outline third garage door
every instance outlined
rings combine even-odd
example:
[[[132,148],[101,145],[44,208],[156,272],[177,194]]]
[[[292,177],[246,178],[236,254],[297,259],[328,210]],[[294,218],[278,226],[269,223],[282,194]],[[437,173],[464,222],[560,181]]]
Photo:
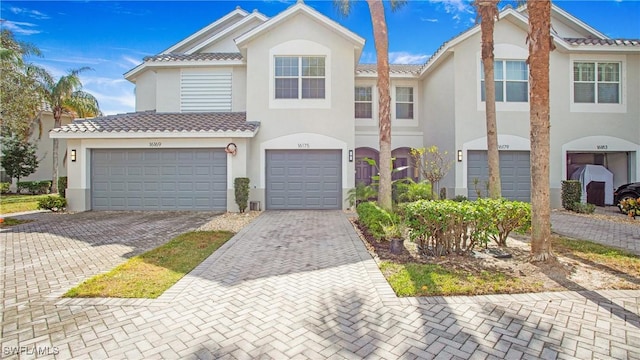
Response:
[[[267,150],[266,155],[266,209],[342,209],[342,182],[341,178],[342,168],[341,150]]]
[[[530,202],[530,151],[500,151],[500,170],[502,197],[512,200],[516,200]],[[487,197],[486,184],[488,177],[488,172],[487,151],[468,151],[467,185],[468,191],[468,197],[473,200],[477,198],[477,189],[483,197]],[[474,179],[478,179],[476,186]]]

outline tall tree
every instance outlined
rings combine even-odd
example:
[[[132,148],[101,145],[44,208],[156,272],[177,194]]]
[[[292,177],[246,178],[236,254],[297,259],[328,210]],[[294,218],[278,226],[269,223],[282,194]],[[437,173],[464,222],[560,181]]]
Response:
[[[37,149],[35,145],[25,141],[16,135],[3,137],[1,140],[2,148],[2,157],[0,161],[0,165],[4,168],[8,176],[12,178],[16,178],[18,183],[20,182],[20,178],[30,175],[36,171],[38,166],[38,162],[36,154]]]
[[[488,195],[492,198],[501,198],[501,184],[499,164],[499,158],[495,98],[494,57],[494,30],[495,20],[499,17],[498,6],[499,0],[475,0],[474,3],[481,21],[480,25],[481,27],[482,49],[481,53],[483,66],[484,77],[486,123],[488,158]]]
[[[61,127],[61,118],[63,114],[68,114],[72,117],[90,117],[100,115],[99,105],[97,99],[92,95],[82,90],[82,84],[78,74],[84,71],[91,69],[87,67],[83,67],[78,69],[70,70],[68,74],[56,81],[48,74],[44,74],[44,80],[42,84],[42,89],[45,100],[52,110],[54,119],[54,127]],[[52,193],[57,193],[58,171],[58,146],[58,138],[53,138],[53,157]]]
[[[37,78],[39,72],[35,66],[26,62],[25,58],[29,56],[40,56],[40,50],[31,44],[17,41],[10,30],[2,29],[0,33],[0,110],[1,132],[3,136],[17,135],[22,141],[28,140],[31,123],[40,109],[41,103]]]
[[[527,5],[529,21],[529,33],[527,38],[529,45],[529,55],[528,60],[530,76],[530,97],[531,187],[532,226],[531,247],[531,261],[544,261],[554,258],[551,248],[550,191],[549,169],[550,149],[550,121],[549,84],[550,52],[554,49],[553,40],[550,32],[551,22],[551,0],[528,0]]]
[[[367,0],[372,22],[377,61],[377,84],[379,101],[378,105],[379,109],[379,145],[380,149],[379,158],[379,168],[380,176],[378,188],[378,202],[381,207],[390,210],[392,207],[392,184],[391,135],[391,106],[389,66],[388,45],[388,34],[384,6],[382,0]],[[349,15],[351,8],[351,0],[334,0],[334,3],[337,5],[344,15]],[[391,0],[391,9],[396,10],[407,2],[403,0]]]

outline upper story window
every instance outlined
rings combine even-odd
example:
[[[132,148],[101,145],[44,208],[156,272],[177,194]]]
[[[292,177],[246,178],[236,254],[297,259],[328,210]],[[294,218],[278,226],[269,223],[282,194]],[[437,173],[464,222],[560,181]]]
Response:
[[[413,87],[396,87],[396,119],[413,119],[414,117],[413,112],[414,108]]]
[[[355,118],[370,119],[373,117],[372,112],[372,86],[367,86],[365,87],[355,87]]]
[[[581,103],[616,104],[620,103],[620,63],[616,62],[573,62],[573,69],[574,103]]]
[[[275,99],[325,99],[325,57],[311,56],[275,56]]]
[[[524,60],[494,60],[495,95],[496,102],[528,102],[528,66]],[[481,66],[481,100],[485,102],[485,92],[484,71],[483,66]]]

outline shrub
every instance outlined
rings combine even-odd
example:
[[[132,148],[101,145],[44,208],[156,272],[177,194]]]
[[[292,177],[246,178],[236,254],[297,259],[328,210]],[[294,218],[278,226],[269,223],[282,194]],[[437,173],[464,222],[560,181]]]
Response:
[[[410,235],[411,240],[416,241],[419,249],[423,254],[431,256],[441,256],[456,253],[460,254],[467,253],[473,250],[475,246],[488,244],[491,239],[502,246],[506,245],[506,239],[512,231],[525,231],[530,228],[531,216],[530,205],[526,203],[501,199],[484,199],[474,202],[465,201],[459,202],[451,200],[431,201],[422,200],[406,204],[402,208]]]
[[[249,178],[243,177],[239,177],[234,179],[235,197],[236,204],[237,204],[241,213],[243,213],[247,207],[248,203],[249,193],[249,185],[250,181]]]
[[[56,196],[48,196],[43,198],[38,201],[38,208],[41,209],[50,210],[54,212],[63,211],[65,210],[67,203],[66,199]]]
[[[364,227],[368,229],[369,233],[378,240],[385,238],[385,234],[383,228],[394,224],[397,220],[394,215],[390,214],[389,213],[372,202],[363,202],[357,206],[356,212],[357,211],[359,220]]]
[[[447,199],[447,188],[445,187],[441,188],[440,189],[439,198],[445,200],[443,199]]]
[[[355,188],[349,189],[347,197],[347,201],[351,206],[355,206],[357,207],[360,203],[370,201],[375,201],[377,197],[377,192],[371,185],[367,185],[363,183],[357,183]]]
[[[578,213],[590,214],[594,213],[596,206],[593,204],[587,203],[575,202],[571,207],[570,211],[571,210]]]
[[[576,180],[566,180],[562,182],[561,196],[562,202],[562,208],[569,210],[574,210],[573,207],[575,203],[581,203],[582,190],[582,186],[580,182]]]
[[[459,195],[455,196],[452,200],[457,202],[468,201],[468,198],[466,196],[462,195]]]
[[[428,181],[424,181],[416,183],[411,180],[406,183],[400,183],[404,188],[403,193],[399,195],[399,202],[412,202],[420,200],[432,200],[432,186]]]
[[[0,194],[5,194],[9,192],[10,187],[10,183],[8,182],[1,182],[0,185]]]
[[[28,191],[31,195],[40,194],[44,194],[48,193],[51,187],[52,181],[26,181],[22,182],[17,182],[17,192],[19,193],[23,190]]]
[[[58,178],[58,193],[62,198],[66,197],[67,179],[67,177],[66,176],[62,176]]]

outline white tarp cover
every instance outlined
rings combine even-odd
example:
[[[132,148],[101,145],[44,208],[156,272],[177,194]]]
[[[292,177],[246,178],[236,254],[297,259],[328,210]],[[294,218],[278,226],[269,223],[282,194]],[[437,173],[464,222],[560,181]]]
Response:
[[[613,205],[613,193],[614,189],[613,182],[613,173],[601,165],[582,165],[574,171],[570,178],[573,180],[579,180],[582,185],[582,191],[581,202],[586,204],[587,194],[587,185],[593,181],[605,182],[605,198],[604,200],[606,205]]]

